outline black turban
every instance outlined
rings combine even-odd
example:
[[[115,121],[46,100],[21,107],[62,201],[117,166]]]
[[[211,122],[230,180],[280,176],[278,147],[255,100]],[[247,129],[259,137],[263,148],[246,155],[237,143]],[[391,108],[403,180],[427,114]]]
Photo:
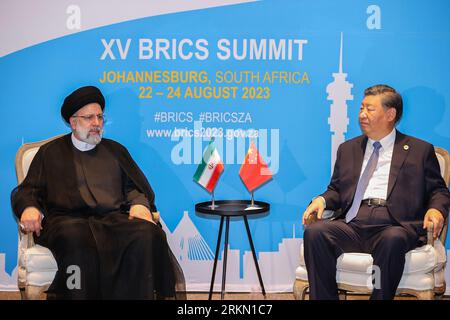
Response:
[[[74,114],[80,109],[86,105],[90,103],[98,103],[101,107],[102,110],[104,110],[105,104],[105,100],[103,95],[100,90],[96,87],[92,86],[86,86],[80,88],[76,90],[66,97],[63,104],[61,108],[61,114],[65,121],[69,124],[69,118]]]

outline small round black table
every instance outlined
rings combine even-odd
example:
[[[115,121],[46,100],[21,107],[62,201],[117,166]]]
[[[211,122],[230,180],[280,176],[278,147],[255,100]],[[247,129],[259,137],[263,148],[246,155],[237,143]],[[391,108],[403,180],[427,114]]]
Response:
[[[218,258],[224,219],[226,221],[226,225],[224,251],[221,294],[221,299],[224,299],[224,293],[226,278],[227,252],[228,245],[229,225],[230,217],[243,217],[256,269],[263,295],[265,296],[265,291],[257,259],[255,250],[250,232],[247,216],[264,213],[270,211],[270,204],[259,201],[254,201],[253,206],[250,200],[218,200],[214,202],[214,208],[211,201],[199,203],[195,205],[196,212],[211,215],[219,216],[221,217],[217,243],[216,247],[215,256],[209,294],[209,299],[211,301]]]

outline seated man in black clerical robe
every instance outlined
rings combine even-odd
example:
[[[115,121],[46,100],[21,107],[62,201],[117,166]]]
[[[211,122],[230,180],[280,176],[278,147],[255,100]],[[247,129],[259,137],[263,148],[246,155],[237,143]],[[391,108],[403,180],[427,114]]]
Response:
[[[124,146],[112,140],[102,138],[104,119],[105,98],[97,87],[87,86],[76,90],[66,97],[61,109],[62,118],[70,125],[72,132],[42,146],[33,160],[26,178],[12,193],[12,208],[25,232],[35,233],[35,242],[51,249],[58,265],[58,271],[48,291],[48,298],[65,299],[137,299],[174,298],[177,292],[184,292],[184,280],[182,270],[170,250],[165,234],[160,225],[155,223],[152,213],[157,211],[154,201],[154,193],[147,180]],[[69,285],[72,270],[80,270],[80,287]]]

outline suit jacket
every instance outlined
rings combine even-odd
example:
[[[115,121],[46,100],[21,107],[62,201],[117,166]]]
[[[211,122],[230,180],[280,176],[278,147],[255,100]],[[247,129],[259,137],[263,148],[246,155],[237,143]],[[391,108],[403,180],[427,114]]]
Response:
[[[419,236],[423,235],[427,232],[423,228],[423,221],[426,211],[430,208],[434,208],[440,211],[446,219],[450,203],[450,196],[449,191],[440,173],[440,168],[433,146],[426,142],[410,136],[404,135],[397,130],[389,175],[387,195],[387,207],[393,219],[409,231]],[[351,206],[362,167],[365,149],[368,139],[364,134],[341,144],[338,149],[333,175],[326,192],[321,195],[325,198],[327,209],[335,210],[342,209],[344,218]]]

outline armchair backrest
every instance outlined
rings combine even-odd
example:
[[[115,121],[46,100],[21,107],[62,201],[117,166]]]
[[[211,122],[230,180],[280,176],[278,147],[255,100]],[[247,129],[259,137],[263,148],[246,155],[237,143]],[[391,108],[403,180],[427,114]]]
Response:
[[[437,156],[441,171],[441,175],[442,175],[447,186],[450,186],[450,155],[448,151],[444,149],[439,147],[435,147],[435,151],[436,155]]]
[[[448,188],[450,185],[450,155],[448,151],[444,149],[439,147],[435,147],[435,151],[440,167],[441,171],[441,175],[442,175],[447,186]],[[444,226],[441,233],[440,237],[440,241],[445,245],[447,232],[448,228],[448,215],[446,219],[445,218]]]
[[[31,143],[26,143],[22,145],[19,149],[16,154],[15,165],[17,179],[19,185],[24,180],[28,172],[31,162],[41,146],[45,144],[62,136],[63,135],[58,135],[45,140],[40,141]]]
[[[24,180],[27,174],[32,161],[41,146],[49,142],[62,136],[63,134],[55,136],[48,139],[36,142],[23,144],[16,153],[15,166],[17,180],[19,185]],[[20,248],[22,245],[26,248],[31,248],[34,244],[34,240],[32,235],[23,232],[19,226],[19,239],[20,237],[19,246],[19,256],[22,250]]]

